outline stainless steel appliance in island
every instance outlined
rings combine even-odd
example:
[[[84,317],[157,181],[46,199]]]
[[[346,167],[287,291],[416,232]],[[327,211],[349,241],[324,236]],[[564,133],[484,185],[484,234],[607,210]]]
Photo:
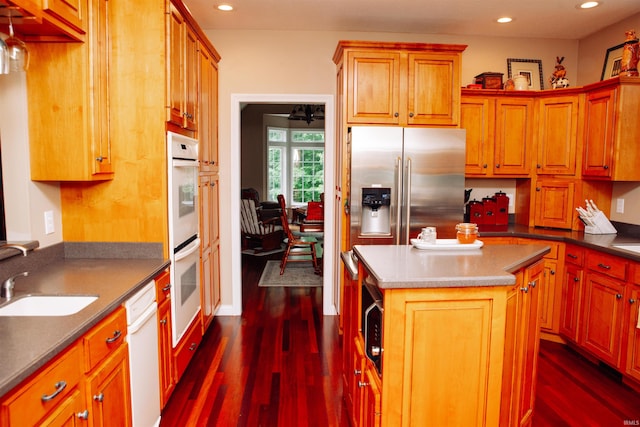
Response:
[[[464,221],[464,201],[465,131],[461,129],[384,127],[380,126],[353,126],[350,131],[351,181],[350,191],[351,244],[407,244],[420,233],[422,227],[432,226],[437,228],[438,238],[455,238],[455,224]]]

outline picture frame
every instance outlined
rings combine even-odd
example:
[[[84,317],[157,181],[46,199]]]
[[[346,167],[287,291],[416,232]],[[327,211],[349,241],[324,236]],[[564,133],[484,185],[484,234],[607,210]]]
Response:
[[[621,70],[621,63],[624,43],[608,48],[606,52],[601,76],[601,81],[618,76]]]
[[[542,69],[542,61],[538,59],[529,59],[507,58],[508,78],[512,78],[516,75],[525,75],[529,83],[529,90],[544,90],[544,83]]]

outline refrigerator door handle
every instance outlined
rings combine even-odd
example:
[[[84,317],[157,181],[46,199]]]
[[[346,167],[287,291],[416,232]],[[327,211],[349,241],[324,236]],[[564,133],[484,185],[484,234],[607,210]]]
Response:
[[[394,242],[396,245],[400,244],[401,220],[401,192],[402,174],[403,170],[401,157],[396,157],[396,179],[395,188],[396,202],[395,229]]]
[[[406,214],[405,223],[406,231],[404,244],[409,244],[410,240],[410,221],[411,199],[411,185],[412,187],[411,178],[412,162],[410,157],[408,157],[406,163],[406,170],[407,168],[406,177],[406,185],[405,189],[406,193]]]

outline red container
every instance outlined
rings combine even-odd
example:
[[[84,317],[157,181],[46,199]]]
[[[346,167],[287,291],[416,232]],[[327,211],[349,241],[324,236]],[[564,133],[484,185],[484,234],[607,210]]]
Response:
[[[478,201],[474,199],[468,202],[466,207],[467,213],[466,217],[468,222],[478,224],[483,224],[484,218],[484,210],[482,202]]]
[[[495,220],[495,225],[508,225],[508,215],[509,197],[503,192],[498,192],[493,197],[496,205]]]
[[[496,199],[493,197],[486,197],[482,199],[484,211],[484,219],[483,224],[490,225],[496,225],[496,214],[497,210]]]

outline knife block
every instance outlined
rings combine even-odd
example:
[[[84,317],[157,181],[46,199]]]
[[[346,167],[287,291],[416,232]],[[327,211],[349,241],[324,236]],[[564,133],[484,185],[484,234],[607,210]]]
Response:
[[[592,221],[594,222],[594,226],[585,226],[585,234],[617,234],[617,231],[602,211],[598,211],[596,215],[592,217]]]

